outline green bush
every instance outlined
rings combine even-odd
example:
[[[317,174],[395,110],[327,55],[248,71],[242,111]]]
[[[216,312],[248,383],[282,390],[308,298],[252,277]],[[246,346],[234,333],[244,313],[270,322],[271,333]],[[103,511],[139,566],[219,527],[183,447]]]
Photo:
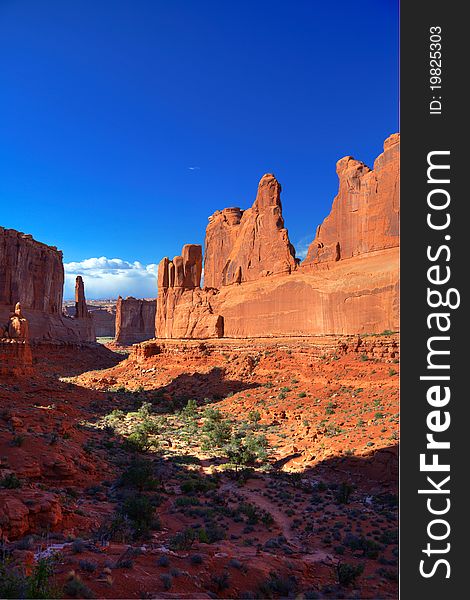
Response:
[[[26,576],[23,570],[20,566],[14,564],[7,558],[0,559],[0,598],[53,599],[62,597],[62,593],[58,587],[54,585],[51,581],[53,574],[53,563],[52,559],[40,559],[35,566],[31,574]]]
[[[66,594],[74,598],[87,599],[91,599],[95,597],[91,589],[81,580],[79,576],[74,575],[65,583],[64,590]]]
[[[232,431],[232,428],[230,423],[222,418],[221,412],[213,409],[206,409],[204,414],[206,418],[202,430],[205,435],[202,447],[206,450],[223,447],[230,439]]]
[[[134,458],[128,468],[123,473],[120,480],[120,485],[128,487],[134,487],[141,491],[145,490],[149,491],[157,489],[160,485],[154,476],[154,470],[152,462],[148,460],[140,458]]]
[[[354,486],[346,483],[342,482],[339,487],[336,493],[336,499],[338,503],[343,504],[348,504],[350,497],[354,490]]]
[[[266,437],[262,435],[249,434],[245,437],[234,436],[231,440],[230,443],[226,448],[228,459],[236,465],[239,466],[248,466],[253,465],[258,461],[265,462],[267,458],[267,451],[268,443]]]
[[[0,481],[0,487],[2,487],[8,489],[16,489],[21,488],[22,484],[19,478],[14,473],[10,473],[4,477]]]
[[[336,571],[338,582],[341,586],[348,586],[356,580],[358,576],[362,574],[364,570],[364,564],[355,565],[347,563],[339,563],[336,567]]]
[[[124,502],[121,508],[122,514],[131,520],[134,531],[134,537],[136,538],[147,537],[152,530],[160,529],[160,523],[158,518],[155,513],[155,505],[148,496],[142,495],[137,495],[129,498]]]
[[[196,533],[194,529],[188,528],[179,532],[170,538],[169,542],[169,546],[171,550],[175,551],[182,550],[189,550],[192,546],[196,538]]]
[[[290,575],[288,576],[283,576],[273,571],[272,570],[268,579],[260,585],[258,591],[261,597],[271,599],[281,597],[290,597],[294,595],[297,590],[298,585],[295,577]]]

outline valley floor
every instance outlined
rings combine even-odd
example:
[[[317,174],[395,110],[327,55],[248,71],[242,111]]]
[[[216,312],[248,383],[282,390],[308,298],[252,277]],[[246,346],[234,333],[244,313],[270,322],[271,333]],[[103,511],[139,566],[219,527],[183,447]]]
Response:
[[[3,537],[3,557],[0,563],[0,597],[63,597],[90,598],[397,598],[398,335],[387,333],[379,336],[196,341],[151,340],[120,353],[103,346],[46,346],[34,348],[34,376],[0,381],[0,532]],[[47,596],[30,595],[38,581],[45,581]]]

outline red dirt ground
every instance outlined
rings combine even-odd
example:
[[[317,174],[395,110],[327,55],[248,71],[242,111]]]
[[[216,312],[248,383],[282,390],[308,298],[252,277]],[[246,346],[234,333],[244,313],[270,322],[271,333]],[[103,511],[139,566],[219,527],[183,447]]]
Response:
[[[54,552],[55,583],[65,586],[65,597],[133,598],[397,598],[397,539],[398,335],[353,338],[318,338],[194,341],[150,341],[134,347],[129,358],[104,347],[41,346],[33,349],[35,374],[31,377],[0,382],[0,527],[5,547],[17,564],[31,566],[38,551]],[[247,469],[230,464],[225,447],[204,447],[208,408],[220,410],[220,417],[234,435],[266,436],[266,455]],[[136,497],[148,501],[157,520],[140,535],[133,515],[124,508]],[[124,483],[121,477],[138,458],[146,460],[152,482]],[[141,425],[151,425],[148,447],[128,445]],[[362,564],[364,571],[349,582],[338,575]],[[190,400],[197,401],[190,416],[181,411]],[[146,510],[137,506],[138,518]]]

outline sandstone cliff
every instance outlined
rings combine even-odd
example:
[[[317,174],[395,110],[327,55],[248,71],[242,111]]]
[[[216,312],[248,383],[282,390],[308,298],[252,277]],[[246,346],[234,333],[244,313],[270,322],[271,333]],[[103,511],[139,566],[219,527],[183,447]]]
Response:
[[[216,294],[215,290],[200,290],[202,267],[202,249],[200,245],[188,244],[183,247],[182,255],[174,257],[172,262],[166,257],[160,262],[158,272],[158,294],[155,327],[156,336],[167,338],[210,338],[223,336],[223,318],[214,312],[212,304]]]
[[[120,345],[128,345],[154,338],[155,332],[155,324],[156,300],[149,300],[137,299],[133,297],[128,297],[124,299],[119,296],[116,307],[115,342]]]
[[[205,287],[220,289],[224,285],[256,280],[262,277],[282,273],[289,273],[296,268],[295,251],[289,240],[287,230],[284,226],[280,196],[281,186],[273,174],[266,174],[260,180],[256,198],[252,207],[244,211],[238,208],[229,208],[216,212],[210,217],[206,231],[204,273]]]
[[[83,280],[81,276],[76,276],[75,295],[75,318],[91,318],[87,308],[84,288],[84,284]]]
[[[375,161],[373,170],[369,169],[365,164],[349,156],[345,157],[338,161],[336,168],[339,180],[339,190],[329,215],[318,228],[302,267],[309,267],[316,263],[329,262],[349,258],[370,252],[395,247],[399,245],[399,134],[394,134],[384,142],[384,151]]]
[[[61,252],[55,248],[34,240],[32,236],[10,229],[0,228],[0,323],[4,323],[11,313],[16,303],[20,302],[24,313],[29,323],[30,336],[32,340],[53,340],[79,342],[89,342],[95,340],[92,322],[87,318],[68,318],[62,312],[64,273]]]
[[[163,259],[159,266],[156,338],[252,337],[368,333],[399,329],[398,281],[399,207],[399,135],[395,134],[385,141],[384,152],[376,159],[373,170],[349,156],[338,161],[339,190],[330,214],[319,228],[304,263],[299,265],[284,226],[280,196],[281,187],[273,175],[266,175],[261,179],[253,208],[243,211],[236,207],[218,211],[209,218],[205,242],[204,289],[200,289],[201,251],[199,246],[185,246],[181,257]]]

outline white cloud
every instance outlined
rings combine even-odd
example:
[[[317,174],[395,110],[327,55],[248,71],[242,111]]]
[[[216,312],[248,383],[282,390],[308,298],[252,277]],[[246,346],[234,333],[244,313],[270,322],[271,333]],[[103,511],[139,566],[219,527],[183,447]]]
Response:
[[[308,251],[310,245],[313,239],[313,237],[304,237],[295,244],[294,245],[294,246],[296,250],[296,257],[302,260],[306,258]]]
[[[85,292],[87,299],[94,299],[115,298],[119,295],[124,296],[134,296],[140,298],[153,298],[157,296],[157,278],[158,264],[152,264],[145,265],[138,261],[130,262],[117,258],[98,257],[100,258],[89,258],[79,262],[64,263],[65,275],[65,282],[64,299],[70,299],[74,297],[75,281],[76,275],[82,275],[85,285]]]

